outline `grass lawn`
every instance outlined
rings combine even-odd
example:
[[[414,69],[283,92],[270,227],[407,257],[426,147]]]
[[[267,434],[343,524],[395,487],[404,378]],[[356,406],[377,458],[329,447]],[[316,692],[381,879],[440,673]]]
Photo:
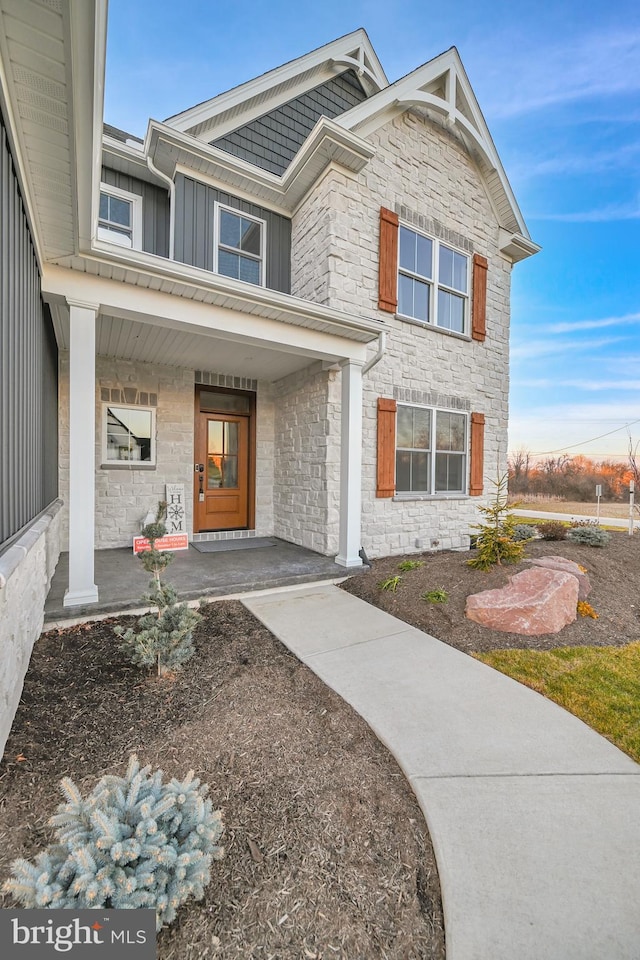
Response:
[[[533,510],[557,513],[596,518],[597,506],[595,502],[544,500],[539,499],[529,500],[524,496],[516,498],[521,509]],[[626,502],[612,501],[601,501],[600,508],[600,515],[604,517],[623,518],[629,518],[629,505],[628,500]],[[640,518],[636,510],[636,519]]]
[[[543,651],[514,649],[498,650],[473,655],[482,661],[546,696],[574,714],[640,763],[640,641],[620,647],[566,647]]]

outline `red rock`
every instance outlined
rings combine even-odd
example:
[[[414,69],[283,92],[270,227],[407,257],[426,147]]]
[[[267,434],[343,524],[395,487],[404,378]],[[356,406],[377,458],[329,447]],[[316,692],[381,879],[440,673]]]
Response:
[[[585,600],[591,591],[591,587],[588,575],[575,562],[559,556],[549,556],[536,559],[532,559],[527,562],[537,566],[558,570],[569,573],[577,577],[579,584],[579,600]]]
[[[505,587],[482,592],[468,597],[466,605],[466,617],[497,631],[529,635],[557,633],[565,626],[575,620],[579,588],[578,579],[570,573],[538,567],[513,575]]]

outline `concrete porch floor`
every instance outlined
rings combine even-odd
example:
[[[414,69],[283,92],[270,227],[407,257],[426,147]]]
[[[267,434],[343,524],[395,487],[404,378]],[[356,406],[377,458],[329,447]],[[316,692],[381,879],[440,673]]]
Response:
[[[181,600],[190,600],[332,579],[344,578],[356,572],[335,564],[332,559],[286,541],[271,538],[275,546],[228,550],[214,553],[201,553],[191,546],[187,551],[177,551],[166,573],[166,580],[175,586]],[[95,578],[99,593],[99,602],[85,606],[63,607],[63,599],[68,583],[68,553],[62,553],[56,568],[45,606],[44,623],[116,612],[143,606],[141,596],[147,589],[150,578],[129,547],[95,551]]]

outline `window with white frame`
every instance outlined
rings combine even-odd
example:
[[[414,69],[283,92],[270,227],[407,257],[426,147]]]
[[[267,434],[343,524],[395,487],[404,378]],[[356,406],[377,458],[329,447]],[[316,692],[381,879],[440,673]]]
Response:
[[[105,184],[101,184],[97,235],[98,239],[135,249],[142,249],[142,197]]]
[[[266,225],[265,221],[248,215],[242,212],[218,204],[216,217],[215,270],[222,275],[258,285],[265,285],[265,275],[264,260]]]
[[[442,494],[466,492],[466,476],[468,421],[468,415],[451,411],[399,404],[397,408],[396,439],[396,493]]]
[[[155,409],[151,407],[131,406],[116,404],[103,404],[102,461],[103,465],[126,464],[133,465],[137,464],[154,465],[156,461],[155,420]]]
[[[398,313],[403,316],[459,333],[466,333],[468,329],[469,275],[469,258],[451,247],[401,224],[399,230]]]

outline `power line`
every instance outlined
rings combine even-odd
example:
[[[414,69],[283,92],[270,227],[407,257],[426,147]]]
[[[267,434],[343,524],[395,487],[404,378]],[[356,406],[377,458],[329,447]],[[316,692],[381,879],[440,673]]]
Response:
[[[581,442],[565,446],[561,448],[536,454],[536,456],[544,456],[558,453],[562,453],[569,449],[580,447],[616,433],[621,430],[626,429],[640,422],[640,419],[638,419],[626,424],[609,432]]]

